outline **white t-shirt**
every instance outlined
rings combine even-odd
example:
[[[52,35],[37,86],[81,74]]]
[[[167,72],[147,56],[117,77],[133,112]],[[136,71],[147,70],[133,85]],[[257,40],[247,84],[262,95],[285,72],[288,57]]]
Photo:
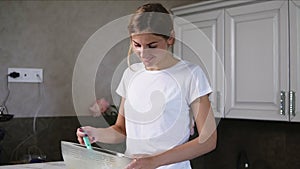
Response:
[[[126,155],[152,155],[160,153],[182,144],[188,141],[190,133],[191,119],[189,111],[189,105],[196,99],[212,92],[212,90],[204,73],[199,66],[186,61],[181,60],[175,65],[166,69],[158,71],[147,71],[142,63],[138,63],[131,65],[131,69],[127,68],[124,73],[120,83],[116,91],[119,95],[125,98],[124,112],[127,138],[126,141]],[[160,167],[158,169],[187,169],[191,168],[189,160],[178,163]]]

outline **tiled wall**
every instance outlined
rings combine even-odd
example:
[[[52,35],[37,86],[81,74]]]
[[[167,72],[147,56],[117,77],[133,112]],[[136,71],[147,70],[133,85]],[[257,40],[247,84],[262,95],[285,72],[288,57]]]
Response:
[[[218,142],[216,150],[204,156],[192,160],[192,164],[195,169],[236,169],[239,152],[243,150],[247,153],[250,167],[254,169],[300,169],[300,134],[299,136],[300,127],[300,123],[277,122],[245,120],[222,119],[218,126]],[[36,122],[37,130],[37,136],[32,136],[33,118],[16,118],[8,122],[0,123],[0,128],[5,129],[6,133],[5,137],[0,143],[3,150],[1,156],[1,164],[24,162],[22,157],[27,154],[31,147],[32,153],[35,147],[41,150],[46,156],[46,161],[55,161],[62,160],[60,149],[60,140],[77,142],[75,132],[80,125],[105,126],[103,119],[99,118],[86,117],[82,118],[78,121],[77,117],[55,117],[53,118],[38,118]],[[102,144],[100,145],[120,152],[124,151],[124,144],[114,145],[108,145]]]

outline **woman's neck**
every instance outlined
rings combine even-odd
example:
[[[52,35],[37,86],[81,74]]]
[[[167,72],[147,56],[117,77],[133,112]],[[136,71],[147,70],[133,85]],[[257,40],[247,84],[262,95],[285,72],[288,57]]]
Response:
[[[179,62],[180,61],[176,58],[172,56],[174,55],[169,54],[171,55],[167,55],[165,59],[160,62],[157,66],[153,67],[146,67],[145,66],[146,70],[153,71],[161,70],[169,68],[173,66]]]

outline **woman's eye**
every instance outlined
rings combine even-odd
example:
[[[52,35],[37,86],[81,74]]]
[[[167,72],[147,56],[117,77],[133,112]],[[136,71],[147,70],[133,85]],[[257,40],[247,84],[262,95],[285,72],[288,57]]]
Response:
[[[139,44],[134,44],[134,47],[141,47],[141,45]]]
[[[136,48],[140,48],[142,46],[140,44],[136,43],[135,43],[132,45]],[[157,45],[155,44],[152,44],[148,45],[148,48],[157,48]]]
[[[158,46],[156,45],[149,45],[149,48],[156,48]]]

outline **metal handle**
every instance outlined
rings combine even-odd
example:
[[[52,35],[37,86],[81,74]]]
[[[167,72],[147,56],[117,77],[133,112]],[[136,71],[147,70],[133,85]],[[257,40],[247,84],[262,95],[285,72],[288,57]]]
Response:
[[[283,91],[281,91],[280,96],[280,113],[281,115],[285,115],[285,92]]]
[[[291,115],[294,116],[296,115],[295,110],[295,92],[294,91],[290,91],[289,94],[289,100],[290,98],[289,103],[289,110]]]

